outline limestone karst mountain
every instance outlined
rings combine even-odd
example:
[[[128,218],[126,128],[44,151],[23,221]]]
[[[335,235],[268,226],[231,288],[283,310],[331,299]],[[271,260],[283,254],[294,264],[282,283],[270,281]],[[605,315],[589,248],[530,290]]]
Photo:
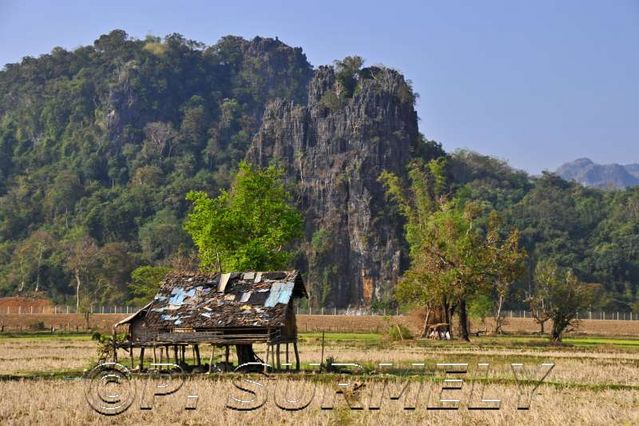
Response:
[[[630,187],[639,185],[639,164],[622,165],[618,164],[597,164],[587,158],[581,158],[569,163],[565,163],[557,169],[556,173],[564,179],[575,181],[589,187],[604,189],[616,189]]]

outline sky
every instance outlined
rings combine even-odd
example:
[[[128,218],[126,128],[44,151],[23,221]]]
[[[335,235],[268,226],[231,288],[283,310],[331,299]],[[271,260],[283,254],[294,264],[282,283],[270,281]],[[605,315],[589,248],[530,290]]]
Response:
[[[549,0],[457,1],[453,0],[389,1],[376,5],[371,1],[202,1],[43,1],[0,0],[0,65],[21,61],[21,57],[42,55],[57,46],[71,49],[91,43],[101,35],[119,27],[138,39],[150,34],[162,36],[177,32],[191,39],[212,44],[225,35],[277,37],[289,45],[302,47],[314,67],[354,54],[364,57],[368,65],[383,63],[404,73],[420,96],[417,105],[421,133],[442,143],[447,151],[463,148],[505,159],[513,166],[535,174],[543,170],[554,170],[562,163],[586,156],[599,163],[639,163],[639,0]]]

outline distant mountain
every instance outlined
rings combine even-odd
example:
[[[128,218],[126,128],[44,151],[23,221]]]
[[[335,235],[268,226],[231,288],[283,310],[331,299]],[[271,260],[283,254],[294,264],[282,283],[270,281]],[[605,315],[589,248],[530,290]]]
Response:
[[[606,189],[619,189],[639,185],[639,164],[619,165],[621,164],[598,164],[593,162],[587,158],[582,158],[564,164],[557,169],[556,173],[564,179],[575,181],[585,186]]]
[[[639,178],[639,164],[635,163],[634,164],[630,164],[622,166],[630,173],[630,174],[637,178]]]

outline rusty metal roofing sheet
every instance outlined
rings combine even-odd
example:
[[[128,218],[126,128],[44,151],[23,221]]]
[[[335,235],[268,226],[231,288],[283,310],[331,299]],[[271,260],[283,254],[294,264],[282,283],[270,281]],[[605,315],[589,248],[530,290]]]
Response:
[[[286,312],[292,299],[306,296],[304,285],[297,271],[285,271],[283,272],[255,272],[210,275],[195,273],[173,273],[166,276],[159,292],[148,307],[143,319],[147,328],[161,330],[173,329],[177,327],[189,327],[202,330],[229,327],[259,327],[272,328],[282,326],[286,318]]]

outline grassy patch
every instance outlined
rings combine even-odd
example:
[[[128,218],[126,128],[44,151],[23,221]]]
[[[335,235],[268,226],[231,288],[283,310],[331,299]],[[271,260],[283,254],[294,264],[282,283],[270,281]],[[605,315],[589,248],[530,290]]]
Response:
[[[596,337],[592,337],[571,337],[563,339],[564,343],[580,346],[585,346],[604,345],[608,346],[610,345],[614,346],[635,347],[639,349],[639,339],[627,338],[616,338]]]
[[[59,332],[61,333],[39,332],[23,332],[21,333],[4,333],[0,334],[0,341],[5,340],[59,340],[63,339],[68,340],[75,340],[82,341],[91,340],[91,333]]]
[[[346,342],[380,343],[381,335],[376,333],[346,333],[330,332],[325,334],[325,343]],[[300,342],[321,342],[322,338],[322,332],[308,332],[306,333],[299,333]]]

